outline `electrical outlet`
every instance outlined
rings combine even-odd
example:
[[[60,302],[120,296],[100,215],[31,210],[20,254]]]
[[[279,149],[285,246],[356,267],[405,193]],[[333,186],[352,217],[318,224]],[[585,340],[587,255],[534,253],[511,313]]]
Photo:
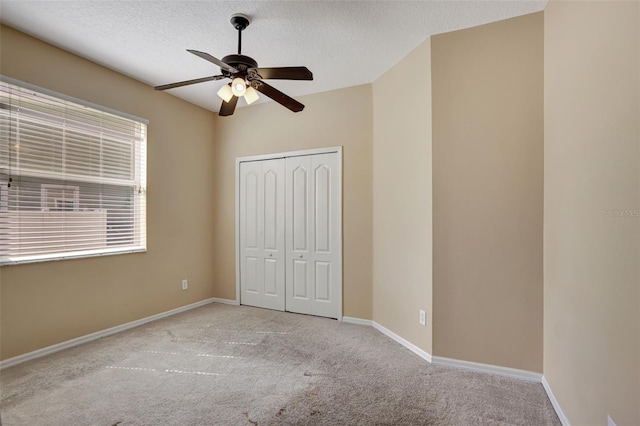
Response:
[[[184,279],[183,281],[182,279],[182,290],[187,290],[188,288],[188,280]]]
[[[424,310],[420,310],[420,314],[419,321],[421,325],[425,326],[426,324],[426,313]]]

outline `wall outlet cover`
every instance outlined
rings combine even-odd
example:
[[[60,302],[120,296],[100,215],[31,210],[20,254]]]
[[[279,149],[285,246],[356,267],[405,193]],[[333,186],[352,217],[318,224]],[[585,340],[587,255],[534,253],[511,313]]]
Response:
[[[422,326],[426,325],[426,312],[424,310],[420,310],[420,316],[419,321]]]
[[[188,280],[184,279],[186,280],[182,280],[182,290],[187,290],[188,288]]]

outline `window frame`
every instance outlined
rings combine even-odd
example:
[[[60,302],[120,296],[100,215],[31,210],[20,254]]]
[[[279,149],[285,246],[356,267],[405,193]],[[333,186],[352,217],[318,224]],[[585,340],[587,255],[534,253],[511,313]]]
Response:
[[[65,102],[88,108],[135,122],[142,126],[142,138],[132,143],[133,155],[130,167],[133,171],[133,181],[126,185],[104,176],[95,178],[95,185],[115,185],[125,187],[130,187],[133,192],[143,195],[132,198],[132,242],[126,245],[116,246],[106,243],[103,247],[95,249],[91,248],[78,250],[70,249],[48,253],[32,254],[12,257],[8,256],[0,257],[0,267],[19,264],[91,257],[98,257],[108,255],[139,253],[147,251],[147,151],[147,134],[148,120],[66,95],[9,77],[0,74],[0,81],[30,91]],[[65,196],[61,202],[61,208],[57,212],[77,212],[79,207],[78,195],[79,187],[67,184],[74,177],[64,175],[59,179],[60,185],[44,182],[40,183],[43,198],[49,187],[63,187],[67,190],[72,189],[74,193],[74,198],[70,199]],[[11,211],[9,207],[9,194],[8,185],[11,180],[0,178],[0,215],[5,215],[8,223]],[[69,201],[73,202],[72,209],[68,209]],[[66,238],[65,234],[60,233],[61,240]],[[13,229],[19,232],[20,228],[16,225]],[[104,165],[101,159],[100,168]],[[105,226],[106,234],[109,226]],[[10,232],[14,232],[11,228],[7,228]],[[13,176],[19,176],[19,172]]]

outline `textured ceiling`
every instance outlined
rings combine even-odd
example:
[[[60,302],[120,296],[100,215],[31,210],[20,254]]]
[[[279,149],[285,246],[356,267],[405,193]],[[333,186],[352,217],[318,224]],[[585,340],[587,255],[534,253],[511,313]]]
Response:
[[[0,22],[152,86],[218,74],[220,70],[215,65],[186,52],[186,48],[205,51],[219,58],[237,51],[237,32],[228,21],[233,12],[250,16],[251,24],[243,33],[242,53],[252,57],[262,66],[306,66],[314,73],[314,81],[271,81],[272,85],[293,97],[372,82],[399,61],[414,48],[431,35],[469,27],[543,10],[547,1],[203,1],[108,1],[92,0],[70,1],[29,1],[0,0]],[[218,111],[220,102],[215,93],[224,82],[215,81],[168,90],[174,95],[213,111]]]

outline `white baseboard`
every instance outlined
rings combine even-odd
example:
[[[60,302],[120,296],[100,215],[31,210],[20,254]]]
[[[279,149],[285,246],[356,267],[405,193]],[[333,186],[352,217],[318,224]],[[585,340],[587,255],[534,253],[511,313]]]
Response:
[[[343,322],[346,323],[361,325],[368,326],[372,326],[372,320],[368,320],[354,317],[343,316],[342,319]]]
[[[18,364],[48,355],[114,334],[166,317],[200,307],[216,301],[215,298],[210,298],[164,312],[123,324],[76,338],[40,349],[1,361],[0,362],[0,370],[14,366]]]
[[[539,373],[523,370],[459,360],[442,357],[433,356],[414,345],[383,326],[374,321],[344,316],[343,322],[348,323],[373,326],[377,330],[401,344],[424,359],[434,364],[445,365],[449,366],[511,377],[523,380],[542,384],[550,400],[555,411],[563,426],[571,426],[563,412],[558,402],[552,392],[548,383],[543,375]]]
[[[391,338],[407,348],[422,358],[431,363],[432,361],[432,357],[431,355],[395,333],[372,320],[372,326],[377,330]]]
[[[229,299],[218,298],[214,297],[214,298],[209,299],[213,302],[217,303],[230,305],[239,306],[239,302],[235,300]]]
[[[558,417],[563,426],[570,426],[569,422],[561,408],[551,389],[549,384],[543,375],[541,382]]]
[[[506,376],[537,383],[542,383],[542,374],[525,370],[516,369],[512,368],[466,361],[436,356],[433,356],[433,364],[450,366],[470,370],[489,373]]]

